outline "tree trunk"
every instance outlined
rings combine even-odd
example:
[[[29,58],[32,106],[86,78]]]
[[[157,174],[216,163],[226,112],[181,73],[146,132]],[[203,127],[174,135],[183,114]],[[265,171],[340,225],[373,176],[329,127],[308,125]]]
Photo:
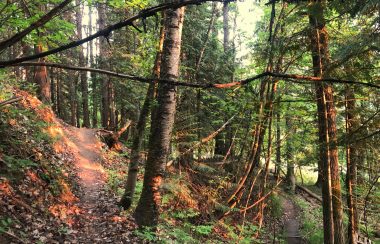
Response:
[[[34,80],[36,82],[38,89],[37,88],[38,97],[43,103],[48,104],[51,102],[51,92],[50,81],[47,72],[47,67],[45,66],[37,66],[39,67],[35,67]],[[43,50],[42,45],[43,44],[39,43],[35,46],[35,54],[40,54]],[[39,58],[39,62],[44,62],[45,58],[41,58],[40,60]]]
[[[325,243],[344,244],[343,214],[339,172],[337,144],[336,125],[336,114],[333,97],[333,90],[331,85],[319,81],[316,85],[316,91],[318,112],[320,157],[323,177],[322,187],[324,226],[324,239]],[[319,77],[327,76],[324,72],[329,61],[328,44],[328,34],[325,26],[324,13],[324,2],[317,1],[310,5],[310,13],[309,17],[312,30],[310,35],[314,76]]]
[[[154,226],[158,223],[159,213],[159,209],[161,202],[160,186],[162,182],[168,155],[169,155],[171,134],[172,132],[176,107],[176,87],[170,84],[159,84],[158,93],[158,104],[154,119],[151,125],[152,129],[152,133],[149,140],[149,147],[148,158],[146,164],[144,179],[143,189],[141,197],[135,212],[135,219],[140,226]],[[177,80],[179,75],[179,68],[181,44],[181,38],[184,15],[184,8],[174,10],[170,9],[166,11],[165,22],[165,37],[163,47],[163,51],[161,69],[161,74],[160,78],[173,80]]]
[[[57,85],[55,81],[55,78],[53,72],[53,68],[50,69],[50,74],[51,90],[51,97],[52,109],[54,113],[58,114],[57,111]]]
[[[359,158],[358,151],[355,145],[350,141],[351,135],[358,127],[358,121],[355,114],[355,97],[353,89],[347,87],[346,92],[346,135],[347,133],[346,156],[347,169],[346,178],[347,199],[348,213],[348,244],[356,244],[358,240],[358,225],[357,204],[357,200],[356,198],[357,194],[356,189],[357,179],[357,165]]]
[[[89,128],[90,126],[89,106],[88,99],[88,88],[87,73],[85,72],[81,72],[80,75],[81,89],[82,95],[82,99],[83,121],[83,126]],[[82,31],[82,13],[81,2],[80,0],[76,0],[76,5],[78,6],[76,10],[76,20],[77,38],[81,40],[83,36]],[[85,61],[83,46],[80,46],[79,51],[79,66],[84,67],[86,67],[86,59]]]
[[[281,131],[280,120],[281,122],[280,113],[280,106],[278,106],[278,108],[276,112],[276,165],[275,174],[277,178],[280,176],[281,172]]]
[[[98,124],[98,106],[97,93],[98,95],[97,88],[97,84],[96,77],[94,72],[91,72],[90,76],[91,76],[92,102],[92,128],[96,128]],[[89,45],[89,56],[90,62],[89,60],[90,67],[94,67],[95,64],[94,59],[94,50],[93,52],[94,42],[90,40]],[[93,16],[92,11],[92,6],[89,6],[89,34],[91,35],[93,32],[93,25],[92,20]]]
[[[224,1],[226,2],[223,2],[223,34],[224,32],[223,38],[223,42],[224,52],[227,52],[229,49],[229,12],[228,1]]]
[[[101,117],[102,127],[107,128],[108,128],[109,124],[110,115],[109,92],[109,88],[110,78],[108,77],[102,77],[101,86]],[[108,68],[106,63],[108,55],[107,54],[107,48],[106,48],[108,44],[106,38],[100,38],[99,45],[99,64],[100,68],[104,69]],[[104,29],[106,26],[106,17],[105,4],[98,4],[98,25],[99,29]]]
[[[124,194],[120,202],[120,204],[123,208],[128,209],[132,203],[136,185],[138,170],[139,165],[143,158],[140,152],[142,149],[142,144],[144,137],[146,123],[150,110],[151,106],[151,102],[154,98],[155,84],[151,83],[150,82],[144,102],[143,106],[140,113],[136,129],[137,133],[133,141],[131,155],[131,161],[129,165],[128,175],[126,183],[125,190]],[[160,35],[159,44],[156,56],[155,63],[153,70],[153,77],[157,79],[160,77],[161,61],[162,52],[164,39],[164,27],[162,24],[160,30]]]
[[[70,71],[69,72],[69,77],[70,75],[69,82],[69,86],[70,104],[70,123],[72,126],[76,126],[77,121],[76,117],[77,115],[76,111],[77,109],[76,92],[75,79],[72,78],[76,76],[75,75],[74,72]]]
[[[286,154],[287,166],[286,181],[288,189],[291,193],[295,193],[296,180],[295,175],[294,168],[295,168],[294,164],[293,149],[291,139],[291,137],[288,137],[286,143]],[[287,114],[285,121],[288,135],[292,135],[293,131],[291,120],[291,118],[289,118],[289,114]],[[287,111],[289,111],[289,104],[288,107]]]

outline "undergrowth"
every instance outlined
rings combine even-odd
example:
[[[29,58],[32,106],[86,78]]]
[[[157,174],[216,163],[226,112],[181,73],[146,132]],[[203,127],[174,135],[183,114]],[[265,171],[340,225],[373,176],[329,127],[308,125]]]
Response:
[[[318,207],[313,206],[306,201],[300,197],[295,197],[294,199],[296,204],[301,208],[301,218],[302,222],[301,225],[301,232],[303,237],[307,242],[311,244],[318,244],[323,243],[323,226],[322,221],[323,217],[322,208],[321,206],[316,206]]]

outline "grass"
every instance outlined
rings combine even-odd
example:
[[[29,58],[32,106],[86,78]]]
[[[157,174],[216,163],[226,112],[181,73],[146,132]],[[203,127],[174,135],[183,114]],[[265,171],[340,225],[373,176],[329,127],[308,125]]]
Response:
[[[301,198],[296,196],[295,198],[295,202],[301,209],[301,221],[302,219],[301,228],[301,233],[304,239],[307,240],[307,243],[314,244],[318,244],[323,243],[323,226],[322,221],[323,217],[322,208],[321,206],[315,207],[309,204],[308,202]]]

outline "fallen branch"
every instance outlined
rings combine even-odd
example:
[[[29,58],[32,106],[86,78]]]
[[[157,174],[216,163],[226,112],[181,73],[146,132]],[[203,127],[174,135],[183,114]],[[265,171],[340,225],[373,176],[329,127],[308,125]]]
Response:
[[[8,231],[4,231],[3,233],[4,233],[16,240],[21,243],[26,243],[26,242],[14,234]]]
[[[208,142],[214,138],[222,131],[224,130],[227,125],[231,123],[231,122],[235,117],[237,115],[233,115],[230,119],[223,124],[220,128],[210,134],[206,137],[201,139],[201,140],[191,147],[184,152],[180,153],[177,157],[167,162],[166,166],[168,167],[177,159],[184,155],[186,155],[190,153],[195,149],[202,145],[203,144]]]
[[[308,189],[304,187],[297,184],[296,183],[296,187],[305,192],[310,196],[319,201],[320,202],[322,202],[322,198],[316,194],[312,192]]]
[[[264,72],[252,77],[241,80],[228,83],[199,83],[194,82],[192,83],[180,81],[176,81],[163,79],[157,79],[146,77],[142,77],[130,74],[126,74],[107,70],[92,68],[84,67],[80,67],[62,64],[54,63],[32,62],[24,62],[20,63],[12,64],[6,66],[44,66],[64,69],[81,71],[92,72],[103,74],[126,79],[133,80],[145,83],[151,83],[155,81],[159,83],[164,83],[176,86],[181,86],[206,89],[210,88],[223,89],[233,88],[237,86],[241,86],[246,85],[258,79],[266,77],[273,77],[280,78],[288,80],[299,80],[329,82],[333,83],[362,85],[365,86],[380,89],[380,85],[369,83],[364,82],[340,79],[332,78],[324,78],[311,76],[307,76],[295,74],[288,74],[269,72]],[[0,61],[0,69],[2,64]]]
[[[103,129],[99,129],[98,128],[97,133],[107,145],[109,149],[115,149],[122,152],[121,147],[119,144],[119,139],[122,134],[128,129],[132,122],[131,120],[128,120],[124,126],[119,130],[115,132],[113,131]]]
[[[23,97],[13,97],[13,98],[0,102],[0,107],[2,106],[6,106],[4,105],[15,103],[23,99],[21,98]]]

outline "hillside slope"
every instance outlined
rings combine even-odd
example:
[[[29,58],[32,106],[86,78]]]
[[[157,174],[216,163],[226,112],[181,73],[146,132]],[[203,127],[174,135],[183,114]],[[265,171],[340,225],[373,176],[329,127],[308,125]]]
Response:
[[[50,108],[26,92],[18,90],[9,90],[13,95],[24,98],[16,104],[0,107],[0,243],[29,243],[33,242],[52,243],[62,243],[66,241],[73,243],[108,243],[134,242],[130,232],[135,227],[133,222],[122,215],[116,205],[116,199],[110,192],[105,184],[107,176],[101,164],[106,157],[102,148],[102,144],[96,136],[95,130],[73,127],[68,125],[56,118]]]

